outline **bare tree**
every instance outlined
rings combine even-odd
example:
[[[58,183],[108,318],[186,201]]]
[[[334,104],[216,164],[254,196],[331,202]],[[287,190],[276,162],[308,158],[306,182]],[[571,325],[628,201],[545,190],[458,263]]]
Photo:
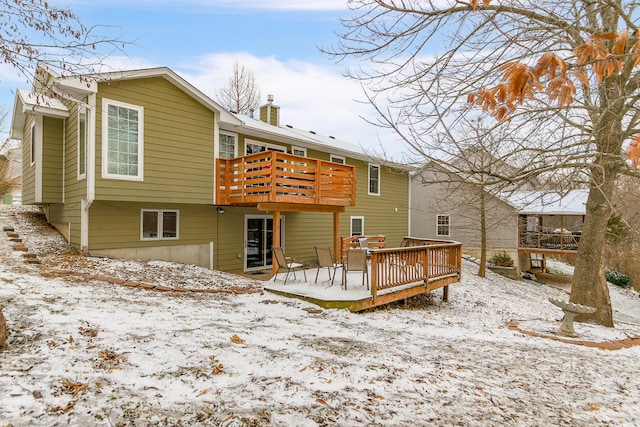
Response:
[[[351,69],[349,75],[366,83],[369,99],[379,114],[379,125],[394,129],[415,153],[434,157],[439,147],[430,138],[443,123],[452,128],[472,108],[494,116],[502,123],[509,119],[511,129],[522,136],[514,139],[510,152],[524,163],[518,180],[549,173],[561,174],[572,187],[581,182],[590,188],[583,231],[578,251],[570,298],[572,302],[596,307],[595,320],[604,325],[613,326],[611,303],[602,268],[602,255],[615,181],[620,174],[640,177],[639,173],[625,162],[625,145],[639,130],[640,36],[638,2],[629,0],[599,0],[577,1],[546,0],[482,1],[352,0],[349,5],[354,14],[343,21],[344,29],[337,48],[324,51],[343,59],[353,57],[361,60],[361,69]]]
[[[79,77],[96,71],[99,66],[103,65],[103,58],[111,52],[99,51],[100,47],[107,47],[111,50],[120,50],[125,43],[120,40],[95,34],[99,26],[86,27],[81,23],[79,18],[71,9],[57,7],[45,0],[0,0],[0,54],[4,63],[10,65],[21,75],[29,79],[38,78],[35,74],[36,64],[41,64],[63,76],[72,76]]]
[[[503,153],[511,144],[510,137],[503,129],[489,126],[479,119],[463,118],[453,130],[444,125],[441,131],[434,135],[434,140],[439,148],[440,160],[430,160],[420,175],[423,184],[432,186],[430,205],[442,212],[450,212],[456,215],[457,233],[463,233],[471,246],[480,248],[480,263],[478,275],[485,278],[488,248],[490,244],[500,246],[498,230],[511,227],[516,219],[515,213],[512,208],[507,208],[504,200],[511,192],[523,189],[532,189],[538,186],[537,180],[513,182],[513,178],[519,176],[521,169],[506,162]],[[508,242],[501,242],[503,249]]]
[[[11,163],[20,160],[10,158],[11,150],[17,147],[16,141],[7,139],[0,144],[0,197],[4,195],[18,183],[20,182],[21,178],[19,175],[17,166]],[[4,108],[0,108],[0,129],[3,128],[7,118],[8,113]]]
[[[614,210],[615,214],[609,222],[607,244],[605,248],[605,257],[608,267],[621,272],[630,276],[635,288],[640,291],[640,265],[638,261],[638,253],[640,253],[640,185],[632,177],[623,177],[617,182],[614,198]]]
[[[256,83],[253,71],[239,65],[238,61],[235,61],[231,75],[226,85],[217,92],[217,99],[220,104],[227,109],[233,112],[251,116],[255,110],[259,107],[260,97],[260,91]]]

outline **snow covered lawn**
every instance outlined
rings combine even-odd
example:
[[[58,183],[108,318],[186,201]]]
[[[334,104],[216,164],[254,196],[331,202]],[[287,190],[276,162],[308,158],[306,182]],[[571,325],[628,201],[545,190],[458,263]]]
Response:
[[[256,291],[261,283],[244,277],[175,264],[81,258],[71,253],[58,234],[34,221],[38,216],[27,208],[0,208],[0,226],[14,226],[29,248],[42,259],[42,266],[26,265],[4,236],[0,240],[0,304],[9,325],[9,346],[0,356],[0,425],[24,426],[271,425],[294,426],[349,425],[627,425],[640,425],[640,346],[612,351],[564,343],[522,334],[507,328],[506,323],[513,319],[524,329],[556,334],[563,314],[547,298],[568,298],[564,291],[526,282],[515,282],[489,273],[486,279],[476,277],[477,265],[465,261],[462,283],[450,286],[449,303],[441,302],[441,293],[358,314],[342,310],[324,310],[305,302]],[[584,324],[574,325],[582,339],[605,341],[640,335],[640,299],[636,292],[610,287],[617,321],[615,330]],[[192,288],[245,289],[254,293],[159,293],[50,273],[62,269]]]

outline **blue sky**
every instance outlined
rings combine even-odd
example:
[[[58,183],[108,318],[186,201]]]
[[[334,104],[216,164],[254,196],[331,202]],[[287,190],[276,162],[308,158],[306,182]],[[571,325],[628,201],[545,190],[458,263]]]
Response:
[[[337,44],[338,39],[334,32],[342,30],[339,19],[348,15],[346,0],[198,0],[176,1],[152,0],[72,0],[59,5],[72,7],[86,26],[107,25],[98,32],[133,42],[124,48],[125,55],[118,53],[109,56],[108,61],[114,68],[123,69],[168,66],[215,100],[215,92],[223,86],[230,75],[234,60],[253,71],[264,102],[268,93],[274,95],[276,105],[281,106],[281,123],[314,131],[378,150],[382,141],[389,150],[392,136],[380,134],[378,129],[366,123],[360,116],[375,117],[372,108],[356,101],[365,99],[360,85],[342,76],[345,65],[336,63],[318,50],[318,46],[326,47]],[[10,70],[0,67],[0,105],[11,111],[16,88],[30,88],[24,78],[18,80]],[[392,152],[399,152],[396,142]]]

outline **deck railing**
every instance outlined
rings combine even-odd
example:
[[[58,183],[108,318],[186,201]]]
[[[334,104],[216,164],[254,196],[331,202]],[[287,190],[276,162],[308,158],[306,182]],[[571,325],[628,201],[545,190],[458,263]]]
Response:
[[[355,166],[348,165],[273,151],[267,151],[259,153],[230,159],[216,159],[218,178],[216,204],[223,205],[248,205],[264,202],[295,203],[340,206],[355,206],[356,189]]]
[[[374,300],[382,293],[389,291],[394,291],[404,286],[422,282],[426,291],[445,286],[454,281],[459,281],[461,276],[462,262],[462,245],[457,242],[431,244],[424,246],[410,246],[399,248],[379,249],[371,251],[371,289]]]
[[[532,231],[520,230],[519,249],[534,249],[558,251],[577,251],[579,242],[581,236],[581,232],[574,232],[566,231],[562,232],[546,231]]]

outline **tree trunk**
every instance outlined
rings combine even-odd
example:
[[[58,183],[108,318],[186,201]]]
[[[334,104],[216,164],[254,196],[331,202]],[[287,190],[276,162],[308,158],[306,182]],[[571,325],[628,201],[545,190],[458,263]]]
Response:
[[[597,178],[592,179],[590,190],[587,202],[585,220],[579,244],[572,284],[570,298],[571,302],[597,308],[593,315],[578,315],[574,320],[583,322],[595,318],[596,322],[604,326],[613,327],[612,308],[608,289],[603,270],[603,255],[608,220],[611,213],[611,203],[614,187],[614,181],[608,173],[598,174],[607,177],[601,185],[597,185]]]
[[[487,253],[486,221],[485,200],[485,192],[484,188],[480,187],[480,217],[481,239],[481,247],[480,262],[478,274],[479,277],[484,278],[486,275]]]
[[[6,341],[8,336],[5,319],[1,310],[0,311],[0,350],[4,348],[6,345]]]

